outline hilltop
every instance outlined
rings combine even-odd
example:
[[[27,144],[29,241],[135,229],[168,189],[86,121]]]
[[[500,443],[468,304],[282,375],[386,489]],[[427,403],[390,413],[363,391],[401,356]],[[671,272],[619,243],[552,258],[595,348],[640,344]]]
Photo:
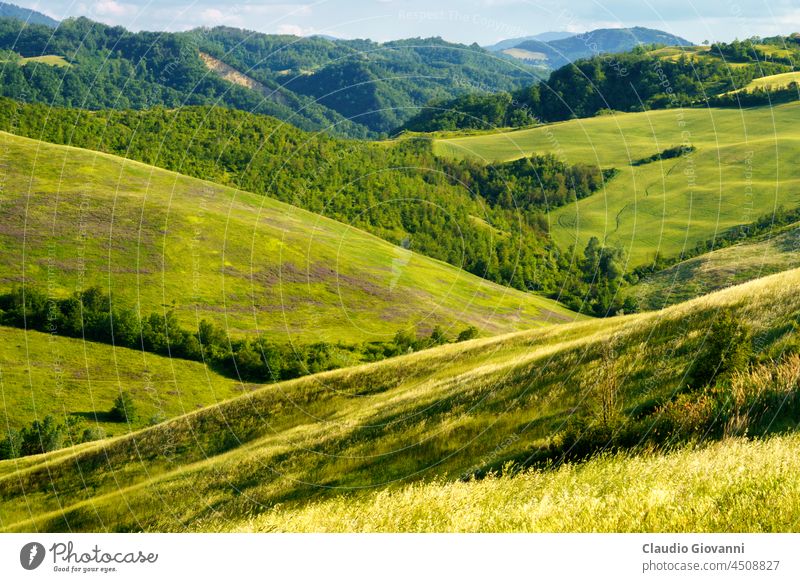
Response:
[[[577,60],[604,54],[626,52],[641,45],[690,46],[691,42],[683,38],[663,31],[639,27],[631,28],[598,29],[557,39],[526,39],[510,47],[505,47],[503,52],[524,61],[546,66],[551,69],[557,69]]]
[[[508,92],[474,91],[470,94],[431,102],[398,130],[425,132],[531,126],[543,123],[590,117],[612,111],[634,112],[646,110],[687,107],[768,105],[772,103],[769,94],[759,94],[744,100],[741,94],[725,98],[759,78],[791,72],[800,54],[799,38],[793,35],[702,46],[681,46],[657,47],[641,45],[625,52],[579,59],[552,72],[547,79],[524,88]],[[796,92],[780,96],[780,101],[797,100]],[[576,37],[561,42],[581,42]]]
[[[46,26],[50,28],[56,28],[60,22],[38,11],[18,6],[14,4],[4,2],[0,2],[0,18],[12,18],[28,24]]]

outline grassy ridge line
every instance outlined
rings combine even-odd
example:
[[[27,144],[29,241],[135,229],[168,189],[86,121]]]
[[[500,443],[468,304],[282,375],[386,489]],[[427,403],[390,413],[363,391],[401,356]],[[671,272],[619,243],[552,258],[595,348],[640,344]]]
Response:
[[[739,90],[745,92],[755,90],[753,89],[770,87],[773,89],[779,89],[787,87],[793,82],[797,82],[800,81],[800,72],[794,71],[790,72],[771,75],[755,79],[746,86]]]
[[[490,134],[437,140],[434,147],[439,155],[458,157],[471,156],[486,160],[506,160],[536,153],[553,152],[568,163],[590,163],[622,170],[603,192],[552,212],[550,216],[551,232],[556,242],[564,248],[574,243],[581,249],[592,235],[628,249],[632,267],[651,261],[657,251],[666,256],[676,255],[684,248],[735,225],[747,223],[782,204],[790,208],[800,205],[800,178],[796,162],[800,156],[800,141],[792,129],[800,104],[791,103],[770,108],[661,110],[642,113],[617,114],[570,121],[502,134]],[[696,147],[697,151],[681,158],[632,167],[631,162],[685,142]]]
[[[758,240],[716,250],[681,262],[663,270],[647,276],[626,292],[636,296],[640,309],[659,309],[734,285],[783,271],[800,267],[800,225],[794,224],[773,236],[762,237]]]
[[[396,247],[362,231],[271,199],[104,154],[0,134],[4,147],[15,162],[5,169],[7,187],[3,193],[5,229],[0,234],[0,263],[5,267],[1,281],[7,288],[25,281],[62,295],[96,283],[124,305],[136,306],[144,313],[159,311],[174,302],[181,322],[192,328],[203,317],[226,327],[234,333],[266,332],[279,341],[357,341],[390,339],[399,328],[444,326],[451,337],[469,323],[486,333],[501,333],[576,317],[554,301],[495,285],[444,263]]]
[[[280,505],[256,517],[232,523],[226,531],[247,532],[555,532],[579,533],[598,532],[795,532],[800,521],[800,482],[795,478],[800,470],[800,435],[791,435],[764,440],[730,439],[695,450],[685,449],[665,455],[628,456],[624,454],[597,458],[583,464],[563,466],[554,472],[531,471],[512,477],[494,477],[466,483],[438,481],[333,498],[304,505]]]
[[[255,386],[224,378],[201,364],[113,346],[0,326],[0,371],[2,382],[2,410],[0,414],[0,433],[5,434],[7,427],[18,429],[50,414],[62,420],[68,414],[80,414],[92,425],[97,424],[110,435],[119,435],[145,426],[153,419],[162,420],[230,399]],[[121,390],[129,391],[134,395],[140,417],[132,424],[113,422],[106,415]],[[98,411],[98,419],[94,419],[94,411]]]
[[[658,312],[569,324],[446,346],[382,362],[281,383],[131,435],[110,440],[94,449],[56,458],[46,455],[23,471],[0,480],[0,509],[6,530],[23,531],[99,530],[214,531],[226,524],[243,522],[278,503],[297,504],[346,492],[423,479],[452,479],[472,470],[501,466],[506,460],[523,458],[558,432],[569,418],[592,411],[592,374],[607,343],[615,337],[626,374],[620,397],[626,415],[680,390],[692,358],[700,353],[709,324],[721,307],[731,308],[751,327],[764,358],[777,357],[796,340],[786,323],[800,317],[800,299],[794,291],[800,276],[798,269],[733,288]],[[23,488],[34,517],[20,510],[19,497]],[[120,480],[136,488],[115,495]]]

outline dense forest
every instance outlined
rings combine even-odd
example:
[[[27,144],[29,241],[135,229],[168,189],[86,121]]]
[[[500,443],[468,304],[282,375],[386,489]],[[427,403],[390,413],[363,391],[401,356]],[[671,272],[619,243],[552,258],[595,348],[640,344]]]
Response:
[[[613,302],[588,302],[592,282],[584,283],[575,254],[560,252],[548,237],[547,210],[593,194],[614,172],[584,165],[568,166],[547,155],[488,167],[472,162],[451,162],[434,156],[428,139],[407,139],[391,144],[339,140],[324,135],[306,133],[271,118],[223,108],[186,107],[175,110],[160,109],[92,112],[21,103],[0,99],[0,129],[37,139],[116,154],[175,171],[270,196],[363,229],[396,244],[411,240],[413,250],[450,263],[481,277],[519,289],[540,291],[576,309],[598,314],[622,308]]]
[[[422,132],[467,129],[489,129],[497,127],[517,127],[546,122],[593,116],[606,110],[614,110],[626,112],[714,103],[724,100],[727,104],[738,103],[735,96],[722,98],[716,97],[743,87],[756,78],[792,70],[792,57],[773,57],[776,48],[790,47],[795,59],[800,56],[800,39],[793,37],[780,37],[772,39],[712,45],[708,51],[680,54],[666,58],[654,47],[639,47],[628,53],[601,56],[577,61],[553,72],[547,81],[513,92],[465,95],[449,100],[434,101],[400,129]],[[763,102],[764,96],[742,97],[748,100]],[[783,91],[780,98],[791,98],[791,91]],[[738,66],[729,66],[733,60]],[[756,47],[749,52],[746,47]]]
[[[534,81],[534,69],[476,47],[453,44],[437,39],[414,39],[381,44],[368,41],[346,41],[261,34],[229,28],[197,29],[183,33],[143,32],[134,33],[81,18],[65,20],[55,29],[10,18],[0,20],[0,51],[4,51],[0,73],[0,95],[28,102],[92,109],[143,109],[155,106],[220,105],[273,116],[306,130],[328,130],[336,135],[360,138],[380,136],[412,117],[418,107],[432,99],[449,98],[481,88],[488,91],[517,89]],[[199,55],[202,50],[263,84],[266,93],[230,83],[208,70]],[[51,55],[63,57],[68,65],[61,68],[10,56],[30,58]],[[452,75],[454,65],[459,67],[459,75]]]
[[[390,132],[412,116],[420,106],[433,99],[446,98],[478,90],[495,91],[513,90],[530,84],[537,79],[538,71],[502,55],[490,53],[475,45],[467,46],[450,43],[437,38],[417,38],[378,43],[368,40],[330,40],[317,37],[305,38],[265,35],[229,28],[218,27],[203,33],[202,49],[261,82],[278,81],[285,89],[308,97],[375,132]]]

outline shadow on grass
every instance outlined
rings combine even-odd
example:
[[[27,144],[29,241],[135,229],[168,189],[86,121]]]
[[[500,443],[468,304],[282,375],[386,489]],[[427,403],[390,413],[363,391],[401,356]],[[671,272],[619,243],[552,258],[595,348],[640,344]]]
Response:
[[[124,421],[120,421],[115,415],[108,411],[81,411],[79,412],[72,412],[71,414],[89,421],[104,423],[119,423],[124,424]]]

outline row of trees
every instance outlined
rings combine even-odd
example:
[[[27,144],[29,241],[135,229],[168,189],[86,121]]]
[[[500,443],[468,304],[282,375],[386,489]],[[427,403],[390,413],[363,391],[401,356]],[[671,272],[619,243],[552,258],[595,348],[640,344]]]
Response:
[[[8,431],[4,438],[0,439],[0,460],[50,452],[58,449],[104,438],[105,434],[102,429],[96,426],[88,426],[84,419],[76,415],[68,415],[62,423],[50,414],[43,419],[33,421],[30,425],[19,430],[13,428]]]
[[[105,431],[97,425],[89,425],[83,416],[68,414],[61,423],[53,415],[47,415],[41,420],[35,420],[30,425],[19,430],[11,428],[7,431],[5,437],[0,439],[0,460],[45,453],[75,445],[105,438]],[[135,422],[138,418],[137,406],[131,394],[123,390],[115,400],[107,415],[111,421],[123,423]]]
[[[733,226],[712,238],[697,242],[694,247],[687,248],[678,255],[671,257],[666,257],[657,253],[651,263],[637,267],[627,274],[626,278],[629,282],[634,283],[644,276],[663,270],[682,261],[737,244],[749,239],[754,239],[800,221],[800,208],[788,209],[780,205],[774,213],[762,215],[756,220],[748,224]]]
[[[52,298],[34,288],[27,287],[0,296],[0,324],[36,330],[142,350],[162,355],[207,363],[220,373],[252,382],[274,382],[337,368],[363,361],[373,361],[430,347],[451,341],[440,327],[434,327],[430,334],[419,337],[409,331],[399,332],[393,341],[352,344],[319,342],[302,345],[275,342],[264,335],[251,338],[232,338],[220,327],[203,319],[195,331],[181,327],[174,311],[144,315],[134,310],[112,304],[111,298],[100,289],[93,287],[62,299]],[[459,333],[456,342],[477,336],[477,329],[471,326]],[[129,418],[124,401],[118,405],[116,413],[124,419]]]

